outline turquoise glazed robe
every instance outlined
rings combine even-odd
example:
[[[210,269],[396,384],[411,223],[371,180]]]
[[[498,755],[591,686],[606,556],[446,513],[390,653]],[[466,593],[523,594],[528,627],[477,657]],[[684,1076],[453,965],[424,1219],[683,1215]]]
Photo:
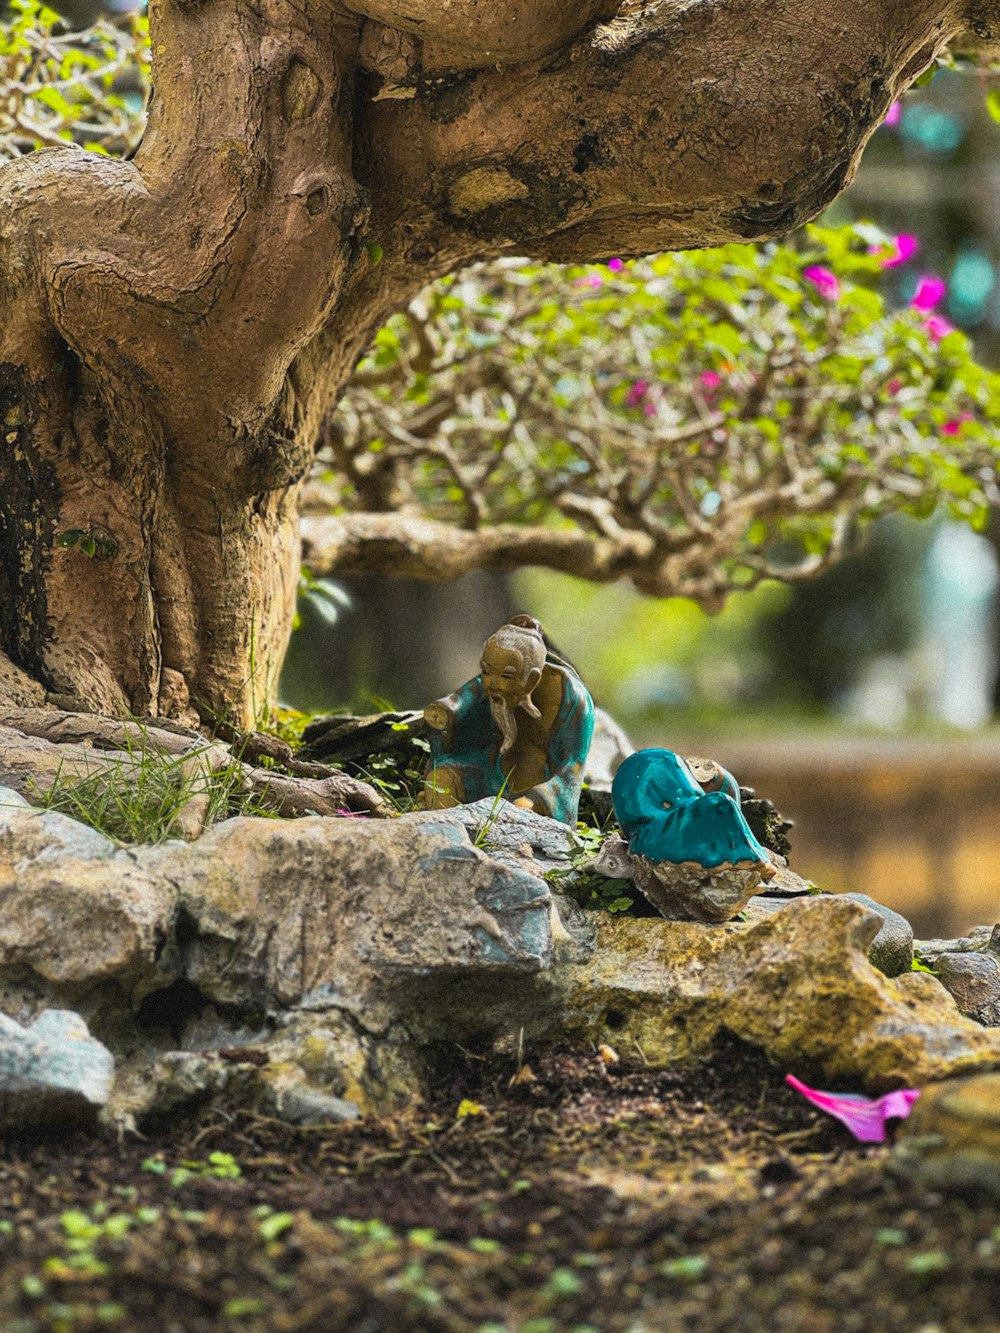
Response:
[[[468,803],[503,793],[508,800],[527,795],[550,817],[573,827],[577,820],[580,794],[594,727],[594,705],[588,691],[574,671],[547,661],[543,670],[556,673],[562,678],[562,700],[546,741],[546,776],[543,783],[522,791],[512,791],[501,768],[497,731],[479,675],[461,686],[448,700],[454,707],[452,735],[447,750],[443,733],[428,728],[431,758],[424,776],[432,781],[435,768],[457,768],[462,783],[461,802]]]
[[[643,749],[629,756],[619,768],[612,786],[613,805],[623,836],[627,838],[630,852],[654,862],[693,862],[708,869],[750,862],[769,862],[768,854],[752,833],[737,804],[723,789],[706,794],[683,759],[667,749]]]

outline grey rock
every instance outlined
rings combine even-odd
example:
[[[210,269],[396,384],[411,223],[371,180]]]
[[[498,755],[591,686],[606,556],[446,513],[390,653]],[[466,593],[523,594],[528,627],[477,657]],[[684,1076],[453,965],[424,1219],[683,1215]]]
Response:
[[[1000,959],[990,951],[961,953],[943,953],[934,960],[934,971],[942,985],[949,991],[962,1013],[987,1026],[1000,1026]]]
[[[274,1094],[269,1104],[265,1101],[264,1106],[274,1117],[295,1125],[312,1125],[348,1122],[359,1118],[360,1110],[354,1102],[334,1096],[319,1089],[298,1085]]]
[[[954,939],[937,939],[915,940],[914,949],[916,953],[925,964],[933,966],[934,961],[941,953],[977,953],[989,951],[1000,957],[1000,923],[991,926],[985,925],[974,927],[967,936]]]
[[[0,1013],[0,1128],[15,1131],[90,1120],[109,1097],[114,1069],[112,1054],[91,1036],[82,1017],[68,1010],[45,1010],[26,1028]]]
[[[964,1198],[988,1196],[1000,1202],[1000,1073],[988,1073],[934,1084],[925,1088],[904,1125],[891,1159],[892,1168],[905,1179],[916,1179],[930,1188],[961,1194]]]
[[[888,977],[895,977],[910,972],[913,960],[913,933],[911,925],[902,915],[861,893],[849,893],[844,896],[878,914],[882,921],[882,926],[872,942],[868,955],[869,961]]]
[[[561,822],[516,806],[509,801],[484,798],[476,802],[444,810],[404,815],[400,822],[416,827],[447,827],[464,830],[469,840],[490,858],[504,865],[539,876],[556,869],[565,869],[579,844],[574,832]]]
[[[372,999],[375,980],[388,992],[400,976],[482,972],[497,981],[506,972],[537,972],[552,960],[551,895],[545,881],[491,859],[472,845],[462,827],[444,820],[366,822],[317,818],[265,822],[245,818],[226,821],[192,844],[168,843],[142,851],[143,869],[177,885],[188,937],[183,949],[183,974],[213,1003],[246,1008],[289,1008],[328,989],[364,1022],[382,1023],[385,1009]]]
[[[112,979],[120,986],[139,995],[161,983],[158,957],[174,916],[177,896],[169,882],[145,873],[137,857],[102,834],[58,812],[35,810],[8,789],[0,789],[0,970],[7,976],[25,972],[65,993]]]
[[[625,732],[609,713],[596,707],[594,731],[587,760],[586,781],[590,786],[609,790],[615,775],[623,760],[635,751],[635,747]]]

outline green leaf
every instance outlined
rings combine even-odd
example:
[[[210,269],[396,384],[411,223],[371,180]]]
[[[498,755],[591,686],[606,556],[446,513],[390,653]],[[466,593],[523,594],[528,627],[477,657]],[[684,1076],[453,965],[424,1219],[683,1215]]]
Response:
[[[987,110],[994,121],[1000,122],[1000,89],[994,88],[987,94],[986,101]]]

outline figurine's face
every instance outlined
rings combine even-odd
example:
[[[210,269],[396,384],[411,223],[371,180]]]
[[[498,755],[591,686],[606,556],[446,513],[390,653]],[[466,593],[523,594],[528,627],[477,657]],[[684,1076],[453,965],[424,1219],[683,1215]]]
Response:
[[[493,643],[486,643],[480,665],[483,690],[491,701],[504,703],[510,708],[517,707],[530,692],[540,672],[525,672],[522,654],[515,649],[505,648]]]

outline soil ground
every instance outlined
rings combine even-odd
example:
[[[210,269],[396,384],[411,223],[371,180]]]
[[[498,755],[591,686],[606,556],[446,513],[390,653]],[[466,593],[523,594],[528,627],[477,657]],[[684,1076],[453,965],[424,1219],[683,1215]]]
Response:
[[[124,1145],[82,1134],[33,1142],[7,1142],[0,1153],[0,1327],[4,1333],[115,1328],[148,1333],[209,1330],[473,1330],[481,1332],[792,1330],[796,1333],[992,1333],[1000,1328],[1000,1207],[934,1194],[888,1171],[889,1148],[858,1146],[843,1127],[808,1106],[755,1052],[732,1044],[700,1070],[655,1071],[556,1048],[528,1050],[520,1062],[451,1049],[441,1051],[434,1099],[400,1115],[342,1126],[295,1129],[239,1109],[206,1112]]]

